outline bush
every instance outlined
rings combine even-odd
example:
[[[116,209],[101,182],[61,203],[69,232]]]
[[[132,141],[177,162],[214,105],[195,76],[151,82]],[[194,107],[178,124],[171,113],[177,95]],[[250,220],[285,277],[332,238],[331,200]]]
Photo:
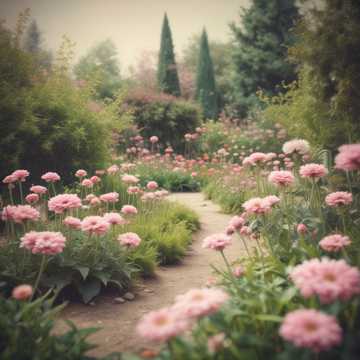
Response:
[[[134,121],[144,137],[148,138],[154,135],[158,136],[161,140],[163,144],[171,144],[177,152],[184,148],[184,135],[193,131],[200,123],[200,111],[198,106],[191,102],[178,99],[172,96],[164,94],[155,94],[138,91],[131,92],[125,97],[123,106],[120,108],[120,112],[129,111],[132,113]]]

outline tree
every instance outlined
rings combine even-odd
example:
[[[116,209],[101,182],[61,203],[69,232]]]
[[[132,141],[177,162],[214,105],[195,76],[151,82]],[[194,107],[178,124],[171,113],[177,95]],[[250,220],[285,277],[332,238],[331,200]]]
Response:
[[[176,96],[180,96],[180,87],[178,74],[175,59],[174,50],[171,31],[169,24],[168,18],[166,12],[165,14],[162,27],[161,36],[161,43],[159,57],[157,76],[158,84],[159,89],[163,92],[169,94]]]
[[[243,117],[247,115],[249,110],[259,105],[259,101],[256,92],[261,89],[268,96],[274,95],[281,89],[277,86],[283,82],[289,83],[295,80],[295,66],[286,61],[288,48],[292,45],[294,38],[291,31],[298,17],[298,9],[295,4],[297,0],[253,0],[252,6],[241,14],[241,25],[232,24],[231,28],[234,38],[233,65],[232,94],[230,100],[234,105],[239,115]]]
[[[95,83],[96,97],[101,99],[108,98],[113,98],[121,85],[120,69],[118,63],[116,47],[110,39],[108,39],[97,44],[89,50],[87,54],[81,58],[74,68],[74,72],[78,80],[84,80]]]
[[[200,48],[197,67],[196,86],[196,100],[201,104],[204,113],[204,117],[210,119],[215,119],[218,114],[218,109],[216,88],[214,72],[213,65],[210,53],[207,34],[205,28],[201,37],[200,44]]]

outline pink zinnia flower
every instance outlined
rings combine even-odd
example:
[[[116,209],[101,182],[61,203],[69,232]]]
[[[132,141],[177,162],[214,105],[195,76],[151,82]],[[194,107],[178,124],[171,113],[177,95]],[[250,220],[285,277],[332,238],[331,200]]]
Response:
[[[121,208],[121,212],[124,214],[129,215],[133,215],[137,214],[138,211],[137,211],[136,207],[135,207],[131,205],[125,205]]]
[[[91,198],[90,203],[91,206],[95,206],[100,204],[101,202],[100,198],[99,198],[95,196]]]
[[[334,316],[328,315],[316,310],[310,309],[300,309],[288,313],[285,317],[279,331],[280,335],[286,340],[298,347],[311,349],[315,352],[325,351],[341,343],[342,337],[342,330]]]
[[[258,152],[254,152],[256,153],[253,153],[249,156],[244,159],[242,163],[244,166],[247,165],[252,165],[254,166],[258,164],[265,163],[267,160],[267,155],[264,153]]]
[[[60,180],[61,179],[59,175],[55,172],[47,172],[41,176],[41,180],[42,179],[47,182],[55,182]]]
[[[35,193],[32,193],[28,194],[25,198],[26,202],[31,203],[29,204],[33,203],[36,203],[39,199],[39,195]]]
[[[306,225],[302,223],[301,223],[297,225],[297,232],[298,234],[303,235],[307,233],[308,231],[308,229]]]
[[[149,181],[146,186],[148,190],[155,190],[159,187],[158,186],[157,182],[153,181]]]
[[[164,308],[159,310],[150,312],[144,316],[140,321],[137,326],[137,332],[141,337],[151,341],[161,342],[162,341],[166,341],[173,337],[178,335],[185,331],[190,327],[190,323],[185,319],[180,317],[178,313],[171,308]]]
[[[302,178],[308,178],[317,179],[323,177],[328,174],[328,171],[324,165],[312,163],[310,164],[302,165],[300,168],[299,172]]]
[[[25,221],[38,221],[40,217],[40,214],[38,210],[33,207],[29,205],[19,205],[15,206],[7,205],[9,206],[4,207],[2,211],[2,220],[5,221],[13,221],[16,223],[22,223]]]
[[[82,186],[89,188],[93,187],[93,182],[89,179],[84,179],[81,183]]]
[[[103,194],[99,197],[102,202],[114,203],[118,201],[119,199],[119,194],[116,192],[111,192],[109,193]]]
[[[207,346],[209,353],[213,354],[217,352],[224,347],[225,336],[226,335],[222,332],[210,337],[209,337],[207,342]]]
[[[330,252],[337,252],[341,250],[343,248],[351,244],[349,237],[341,235],[342,234],[335,234],[324,237],[319,243],[320,247],[324,250]]]
[[[224,290],[213,288],[204,288],[200,289],[192,289],[188,291],[184,294],[176,297],[176,302],[174,306],[175,309],[186,318],[194,318],[206,316],[217,312],[220,308],[229,298],[228,294],[223,291]]]
[[[129,186],[127,190],[127,193],[130,194],[135,194],[140,192],[141,191],[139,187],[137,186]]]
[[[291,171],[279,170],[281,171],[273,171],[269,174],[268,178],[269,182],[270,182],[278,186],[287,186],[291,185],[295,182],[295,178]]]
[[[97,183],[101,182],[101,181],[100,177],[99,177],[95,175],[91,177],[90,180],[93,184],[97,184]]]
[[[352,203],[353,199],[352,194],[353,193],[340,191],[338,192],[333,192],[326,196],[325,201],[327,205],[332,207],[336,207],[344,205],[348,205]]]
[[[81,229],[81,220],[78,218],[70,216],[67,216],[63,221],[64,224],[69,227],[73,229],[77,229],[77,230]]]
[[[12,174],[7,176],[1,181],[5,184],[11,184],[17,181],[15,177]]]
[[[208,236],[203,241],[202,248],[207,248],[215,250],[220,251],[224,250],[227,246],[231,245],[231,239],[228,235],[220,233],[219,233]]]
[[[109,213],[105,213],[103,217],[110,225],[124,225],[126,222],[126,220],[119,214],[115,212],[111,212]]]
[[[20,169],[15,171],[11,174],[13,178],[17,181],[19,181],[24,182],[26,179],[30,174],[27,170]]]
[[[264,214],[270,211],[271,210],[271,206],[269,202],[261,198],[253,198],[243,203],[243,207],[247,213],[252,214]]]
[[[284,143],[282,149],[285,154],[289,154],[296,153],[303,155],[308,153],[310,151],[310,147],[309,143],[305,140],[299,139],[295,139]]]
[[[240,235],[245,236],[250,236],[252,233],[252,231],[250,227],[248,226],[242,226],[239,232],[240,232]]]
[[[245,219],[243,217],[239,216],[234,216],[230,221],[228,225],[229,227],[233,227],[236,230],[240,230],[240,228],[244,225],[245,221]]]
[[[12,297],[17,300],[26,300],[32,296],[33,292],[33,290],[32,286],[25,284],[23,284],[15,287],[12,292]]]
[[[81,178],[87,176],[87,172],[85,170],[81,169],[80,169],[76,171],[75,176]]]
[[[150,142],[153,144],[157,143],[159,140],[160,139],[156,136],[151,136],[150,138]]]
[[[41,195],[46,193],[47,192],[47,188],[39,185],[33,185],[35,186],[31,186],[30,189],[31,192]]]
[[[110,226],[109,222],[104,219],[103,217],[97,216],[86,216],[82,221],[81,226],[81,230],[90,234],[101,235],[103,235],[109,230]]]
[[[355,267],[351,267],[343,260],[331,260],[327,258],[323,258],[320,260],[316,258],[304,262],[294,268],[290,274],[291,279],[297,288],[299,288],[303,297],[308,298],[314,295],[318,295],[321,303],[326,304],[331,303],[338,299],[343,300],[348,300],[354,295],[360,294],[360,271]]]
[[[62,252],[65,246],[66,238],[59,232],[55,232],[47,231],[39,232],[31,231],[23,236],[21,239],[20,247],[23,247],[29,250],[34,254],[54,255]]]
[[[50,198],[48,202],[48,206],[49,210],[55,212],[56,214],[60,214],[67,210],[81,207],[81,199],[75,194],[61,194],[54,197]]]
[[[264,203],[265,202],[268,203],[270,207],[272,207],[280,202],[280,198],[274,195],[270,195],[263,198]]]
[[[123,178],[121,178],[124,183],[128,184],[132,184],[134,185],[138,183],[139,181],[139,180],[136,176],[127,174],[126,174],[121,177]]]
[[[335,157],[335,168],[340,169],[346,171],[352,171],[360,169],[360,144],[346,144],[348,145],[343,145],[337,150],[339,150],[339,154]]]
[[[111,174],[112,175],[116,173],[120,170],[118,166],[117,165],[114,165],[110,166],[107,170],[108,174]]]
[[[122,245],[133,248],[137,247],[140,245],[141,241],[140,237],[135,233],[131,232],[127,232],[129,233],[126,233],[119,235],[118,240]]]

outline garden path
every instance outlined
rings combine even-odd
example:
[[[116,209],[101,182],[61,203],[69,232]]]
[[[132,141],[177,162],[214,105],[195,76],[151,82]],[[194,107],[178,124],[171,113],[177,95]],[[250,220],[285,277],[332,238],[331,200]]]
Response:
[[[135,327],[139,319],[147,312],[172,304],[174,297],[194,287],[203,287],[212,275],[211,263],[220,269],[224,267],[220,254],[211,250],[201,248],[203,238],[214,233],[223,232],[231,216],[220,212],[219,206],[205,199],[203,193],[177,193],[171,195],[170,199],[181,203],[191,208],[199,214],[202,229],[194,235],[194,240],[187,255],[180,264],[175,266],[159,267],[156,273],[156,278],[147,280],[137,286],[134,290],[136,296],[135,300],[121,304],[114,304],[112,296],[104,296],[97,298],[95,306],[88,306],[72,303],[62,312],[61,319],[68,319],[74,322],[79,327],[99,327],[103,329],[90,337],[91,341],[100,346],[91,353],[96,356],[104,355],[111,352],[138,351],[152,346],[135,334]],[[225,250],[226,254],[230,261],[235,260],[244,250],[240,242],[234,239],[233,244]],[[57,327],[61,331],[64,327],[60,322]]]

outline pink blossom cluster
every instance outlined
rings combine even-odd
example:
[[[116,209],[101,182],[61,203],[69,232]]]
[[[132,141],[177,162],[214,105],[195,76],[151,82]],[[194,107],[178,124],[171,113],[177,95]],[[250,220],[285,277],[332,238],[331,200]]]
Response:
[[[339,234],[333,234],[325,237],[319,242],[319,246],[324,250],[330,252],[338,252],[345,247],[351,244],[351,242],[348,236],[346,236]]]
[[[335,346],[340,344],[342,340],[342,330],[335,317],[313,309],[300,309],[288,313],[285,317],[279,331],[281,337],[298,347],[311,349],[312,351],[317,352],[328,350]]]
[[[65,246],[66,238],[59,232],[44,231],[42,232],[30,231],[24,235],[21,239],[20,247],[25,248],[35,254],[54,255],[62,252]]]
[[[301,155],[303,155],[308,154],[310,150],[310,146],[309,144],[306,140],[300,139],[294,139],[284,143],[282,149],[285,154],[290,154],[297,153]]]
[[[54,212],[57,214],[62,214],[64,211],[81,207],[81,199],[75,194],[61,194],[54,197],[50,198],[48,202],[48,206],[49,210]]]
[[[243,207],[247,213],[252,214],[256,214],[256,215],[268,213],[274,205],[279,204],[280,200],[277,196],[273,195],[270,195],[263,198],[258,197],[250,199],[242,204]]]
[[[126,220],[119,214],[115,212],[111,212],[109,213],[105,213],[103,216],[103,217],[109,224],[114,226],[117,225],[122,225],[126,224]]]
[[[62,178],[55,172],[48,172],[40,176],[42,177],[40,178],[49,183],[53,183],[58,181]]]
[[[47,192],[47,188],[39,185],[34,185],[30,187],[30,191],[39,195],[45,194]]]
[[[121,211],[123,214],[128,215],[134,215],[138,213],[137,208],[131,205],[124,205],[123,207],[122,205]]]
[[[91,235],[96,235],[101,236],[105,234],[106,234],[110,227],[110,223],[107,220],[100,216],[94,216],[96,215],[92,216],[88,216],[83,219],[81,223],[81,230]]]
[[[114,203],[118,201],[119,199],[119,194],[116,192],[109,192],[111,193],[107,193],[100,195],[99,199],[103,202],[108,203]]]
[[[124,174],[121,179],[124,183],[129,184],[135,185],[140,181],[136,176],[128,174]]]
[[[303,297],[308,298],[314,295],[317,295],[323,304],[328,304],[338,300],[349,300],[352,296],[360,294],[360,271],[355,267],[351,267],[343,260],[333,260],[326,258],[319,259],[315,258],[304,262],[293,269],[290,274],[291,279],[297,288],[299,288]]]
[[[16,223],[22,223],[25,221],[38,221],[40,217],[40,214],[38,210],[33,207],[29,205],[7,205],[9,206],[4,207],[2,211],[2,220],[5,221],[12,221]]]
[[[277,171],[273,171],[269,174],[268,178],[269,182],[281,187],[285,187],[291,185],[295,182],[295,178],[292,172],[284,170],[281,170]]]
[[[81,220],[78,218],[70,216],[67,216],[63,221],[64,225],[68,226],[70,228],[78,230],[81,229]]]
[[[301,166],[299,170],[300,176],[304,178],[318,179],[327,175],[328,171],[324,165],[320,164],[310,163],[312,164],[306,164]]]
[[[27,170],[21,169],[17,169],[19,170],[15,170],[14,172],[7,176],[3,179],[3,183],[8,184],[10,184],[16,182],[22,182],[26,181],[26,176],[27,178],[30,174]]]
[[[81,169],[80,169],[76,171],[75,176],[79,178],[82,178],[87,176],[87,172],[85,170]]]
[[[331,207],[337,207],[351,204],[353,200],[352,193],[348,192],[340,191],[336,192],[334,192],[327,195],[325,199],[326,204]]]
[[[346,171],[352,171],[359,170],[360,168],[360,144],[347,144],[340,147],[339,148],[339,153],[335,158],[335,168],[340,169]]]
[[[152,191],[157,189],[158,187],[158,186],[157,182],[153,181],[149,181],[146,186],[147,189]]]
[[[231,239],[232,238],[227,235],[222,233],[218,233],[209,236],[204,239],[202,245],[203,248],[214,249],[212,250],[222,251],[228,246],[232,243]]]
[[[12,292],[12,297],[17,300],[25,300],[29,299],[32,295],[33,293],[33,289],[31,285],[26,284],[22,284],[15,287]]]
[[[129,248],[134,248],[139,246],[141,242],[141,240],[139,236],[135,233],[131,232],[126,232],[128,233],[121,234],[119,235],[118,240],[120,243],[120,244],[125,246]]]
[[[268,162],[268,158],[267,154],[260,152],[255,152],[253,153],[247,157],[245,157],[242,163],[244,166],[249,165],[253,166]]]

